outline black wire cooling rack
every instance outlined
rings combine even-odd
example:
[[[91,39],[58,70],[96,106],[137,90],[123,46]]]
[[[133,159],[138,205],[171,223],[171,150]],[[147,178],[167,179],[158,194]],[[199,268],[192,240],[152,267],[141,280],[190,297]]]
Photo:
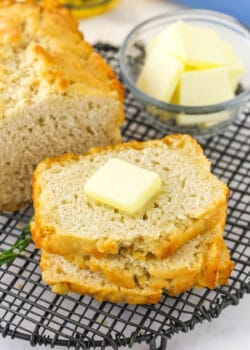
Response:
[[[72,294],[68,296],[59,296],[51,292],[49,287],[42,283],[39,267],[40,254],[31,243],[26,251],[9,266],[0,268],[0,331],[2,335],[27,340],[33,345],[40,344],[46,344],[51,346],[60,345],[82,349],[111,346],[115,349],[123,345],[131,345],[145,341],[150,344],[151,349],[166,349],[167,339],[176,333],[181,331],[186,332],[192,329],[196,324],[205,320],[210,321],[219,315],[223,309],[230,305],[236,305],[245,293],[250,293],[250,248],[249,211],[250,185],[249,181],[250,153],[250,104],[233,125],[227,128],[223,135],[218,136],[205,140],[202,144],[208,157],[212,160],[214,173],[227,183],[231,190],[226,229],[226,240],[231,252],[232,259],[237,263],[232,273],[228,286],[221,286],[212,291],[205,289],[198,290],[194,289],[175,297],[164,296],[159,304],[138,306],[123,304],[114,304],[107,302],[95,302],[91,297]],[[127,118],[123,131],[123,138],[141,140],[165,136],[149,121],[136,100],[127,92],[125,109]],[[25,224],[29,221],[32,215],[32,207],[14,213],[4,212],[0,215],[0,229],[1,249],[5,249],[11,246],[16,240]],[[108,45],[100,44],[95,47],[109,62],[118,73],[117,49]]]

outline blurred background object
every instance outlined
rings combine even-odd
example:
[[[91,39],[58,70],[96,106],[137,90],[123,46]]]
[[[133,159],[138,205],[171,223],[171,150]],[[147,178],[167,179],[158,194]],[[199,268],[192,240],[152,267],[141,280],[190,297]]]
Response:
[[[219,11],[230,15],[235,17],[247,26],[250,27],[250,0],[176,0],[173,2],[175,2],[182,5],[201,9],[207,9]]]
[[[120,0],[59,0],[63,5],[64,6],[71,10],[74,16],[78,18],[83,18],[98,15],[107,11],[114,7],[119,1]]]

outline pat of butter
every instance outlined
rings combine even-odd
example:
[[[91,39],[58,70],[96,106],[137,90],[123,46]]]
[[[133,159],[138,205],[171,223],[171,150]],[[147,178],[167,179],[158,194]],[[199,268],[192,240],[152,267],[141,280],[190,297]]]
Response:
[[[84,187],[85,192],[88,197],[126,212],[130,214],[133,214],[143,207],[148,201],[161,187],[161,180],[158,174],[155,172],[144,169],[117,158],[112,158],[105,163],[102,167],[93,174]]]
[[[222,67],[220,68],[216,68],[204,70],[196,70],[183,73],[182,77],[181,77],[179,94],[180,104],[190,106],[196,106],[209,105],[219,103],[231,99],[234,95],[231,88],[229,77],[229,72],[228,68]]]
[[[178,53],[180,59],[187,65],[196,68],[207,68],[219,66],[225,64],[224,49],[223,51],[222,43],[216,31],[209,29],[201,27],[191,25],[185,22],[180,21],[176,23],[175,37],[177,41]]]
[[[181,75],[184,70],[184,65],[179,61],[173,57],[169,56],[167,51],[164,47],[158,46],[149,55],[146,61],[139,78],[137,82],[137,86],[143,91],[147,94],[157,99],[167,102],[169,102],[180,79]]]

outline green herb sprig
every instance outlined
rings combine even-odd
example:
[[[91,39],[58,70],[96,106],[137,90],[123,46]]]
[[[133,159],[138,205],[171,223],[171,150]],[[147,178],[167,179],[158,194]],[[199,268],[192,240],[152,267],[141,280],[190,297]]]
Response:
[[[14,261],[16,257],[20,255],[22,251],[24,251],[26,247],[30,244],[32,240],[30,234],[30,223],[28,223],[23,229],[21,234],[13,245],[7,249],[1,252],[0,253],[0,266],[4,264],[9,265]]]

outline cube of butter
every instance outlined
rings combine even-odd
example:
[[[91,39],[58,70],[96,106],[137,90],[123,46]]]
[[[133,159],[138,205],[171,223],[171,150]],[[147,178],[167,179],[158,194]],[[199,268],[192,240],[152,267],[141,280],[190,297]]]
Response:
[[[176,24],[173,24],[168,27],[156,35],[147,43],[146,48],[146,54],[149,55],[158,47],[161,47],[165,49],[168,54],[178,58],[178,49],[177,47],[175,34],[176,30]]]
[[[137,82],[137,86],[144,92],[149,95],[157,99],[165,102],[169,102],[180,79],[181,75],[184,70],[184,65],[179,61],[173,57],[169,56],[167,50],[163,47],[159,46],[152,51],[147,58],[144,66]]]
[[[223,46],[225,58],[225,64],[229,69],[229,77],[233,93],[236,89],[239,81],[239,78],[245,73],[245,69],[243,63],[231,45],[227,42],[223,42]]]
[[[219,66],[225,64],[224,49],[223,51],[222,42],[215,30],[191,25],[185,22],[180,21],[176,23],[175,37],[177,41],[178,53],[181,60],[188,66],[196,68],[207,68]]]
[[[219,103],[231,99],[234,95],[231,88],[229,77],[229,69],[225,67],[221,67],[219,68],[215,68],[203,70],[197,70],[185,72],[181,77],[179,95],[180,104],[190,106],[196,106],[209,105]]]
[[[234,95],[231,88],[229,77],[229,72],[228,68],[223,67],[219,68],[215,68],[204,70],[197,70],[186,72],[182,75],[179,91],[179,96],[180,104],[190,106],[198,106],[216,104],[231,99]],[[191,125],[199,125],[205,127],[215,125],[228,119],[229,115],[227,111],[223,111],[221,112],[198,115],[186,115],[182,114],[178,115],[176,121],[178,125],[186,126]]]
[[[85,192],[88,197],[126,212],[130,214],[133,214],[143,207],[148,201],[161,187],[161,180],[159,175],[155,172],[147,170],[117,158],[112,158],[105,163],[102,167],[93,174],[84,187]]]

